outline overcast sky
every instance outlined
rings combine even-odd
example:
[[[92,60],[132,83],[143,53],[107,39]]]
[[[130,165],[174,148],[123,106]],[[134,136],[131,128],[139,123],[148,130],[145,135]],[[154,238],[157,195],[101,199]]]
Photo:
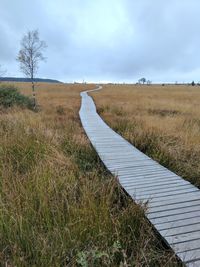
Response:
[[[77,0],[0,0],[0,63],[7,71],[7,76],[24,76],[20,73],[18,64],[15,60],[19,49],[22,36],[29,30],[38,29],[42,40],[46,41],[48,47],[45,52],[47,63],[41,63],[37,77],[54,78],[67,82],[78,81],[101,81],[134,82],[143,76],[155,82],[164,81],[173,81],[185,82],[193,80],[200,81],[200,0],[194,0]]]

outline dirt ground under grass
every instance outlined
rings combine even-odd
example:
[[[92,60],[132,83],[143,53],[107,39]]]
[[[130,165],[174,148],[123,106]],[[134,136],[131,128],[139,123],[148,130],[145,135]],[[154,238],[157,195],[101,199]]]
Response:
[[[37,101],[40,106],[39,112],[16,108],[1,110],[0,117],[0,266],[9,266],[122,266],[179,266],[172,252],[165,249],[145,218],[143,208],[135,205],[122,191],[114,177],[110,176],[103,166],[89,142],[81,126],[78,114],[80,106],[80,91],[87,89],[93,89],[95,85],[82,85],[48,84],[41,83],[36,86]],[[117,104],[116,100],[120,96],[120,89],[114,97],[109,89],[94,95],[103,115],[117,129],[127,115],[126,106],[122,103]],[[18,83],[17,85],[24,94],[31,95],[31,85],[27,83]],[[104,94],[110,94],[115,100],[112,105],[105,99]],[[132,118],[127,117],[126,129],[132,122]],[[102,93],[103,99],[101,103],[99,97]],[[127,138],[126,131],[121,131]]]

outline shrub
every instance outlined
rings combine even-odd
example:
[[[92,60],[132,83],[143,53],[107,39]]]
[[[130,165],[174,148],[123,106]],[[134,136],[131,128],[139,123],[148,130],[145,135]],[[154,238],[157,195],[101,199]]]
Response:
[[[7,108],[14,106],[19,106],[23,108],[27,108],[32,109],[34,108],[33,101],[28,97],[21,94],[15,86],[11,85],[1,85],[0,88],[0,107]]]

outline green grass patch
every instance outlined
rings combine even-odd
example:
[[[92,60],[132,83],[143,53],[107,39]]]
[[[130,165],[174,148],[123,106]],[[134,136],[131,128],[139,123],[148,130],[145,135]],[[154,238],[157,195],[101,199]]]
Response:
[[[33,109],[34,105],[33,106],[33,101],[29,97],[25,96],[19,92],[18,88],[12,85],[8,85],[2,84],[4,85],[0,85],[0,107],[7,108],[13,107],[14,106],[18,106],[24,108]]]

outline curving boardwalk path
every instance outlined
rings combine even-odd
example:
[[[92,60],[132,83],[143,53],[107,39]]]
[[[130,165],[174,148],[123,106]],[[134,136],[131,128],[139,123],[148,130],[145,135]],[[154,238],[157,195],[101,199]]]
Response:
[[[117,176],[121,185],[137,204],[148,201],[148,211],[146,215],[155,228],[175,252],[178,257],[189,267],[196,266],[200,267],[200,190],[183,179],[159,164],[141,152],[114,131],[105,123],[97,113],[95,105],[91,97],[86,93],[91,91],[86,91],[81,93],[82,101],[81,108],[79,113],[82,124],[87,135],[102,161],[107,168],[113,175]],[[99,90],[103,87],[99,87],[92,91]]]

